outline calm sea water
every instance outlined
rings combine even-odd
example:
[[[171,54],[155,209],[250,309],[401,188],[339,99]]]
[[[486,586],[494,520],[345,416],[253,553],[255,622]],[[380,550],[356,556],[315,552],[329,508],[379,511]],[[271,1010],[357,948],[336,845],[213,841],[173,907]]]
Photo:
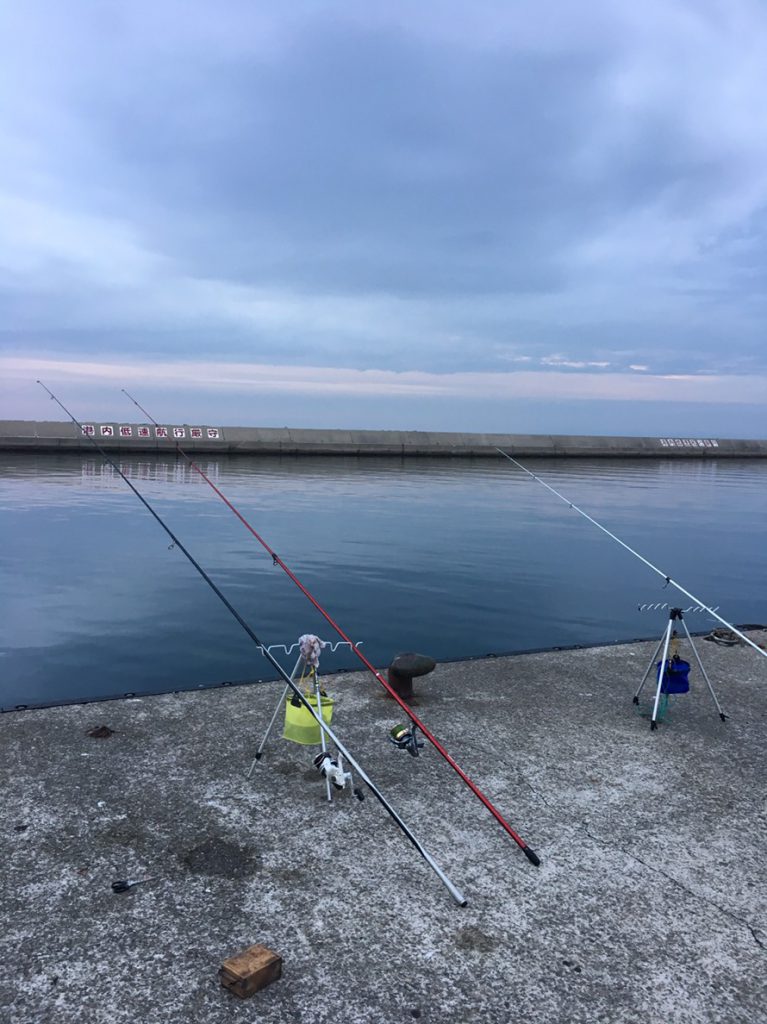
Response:
[[[204,460],[201,466],[376,664],[385,666],[398,651],[418,650],[443,660],[540,648],[661,636],[665,613],[638,613],[638,604],[659,601],[690,603],[589,523],[508,462],[332,458],[238,458]],[[275,676],[252,642],[120,478],[98,457],[0,454],[0,703],[3,708],[142,692],[181,689]],[[767,622],[767,463],[754,461],[528,461],[531,469],[733,623]],[[305,631],[336,640],[330,627],[213,492],[182,460],[138,456],[121,458],[121,467],[266,644],[292,643]],[[350,651],[323,656],[322,671],[358,665]],[[716,624],[706,615],[688,616],[689,626],[700,631]]]

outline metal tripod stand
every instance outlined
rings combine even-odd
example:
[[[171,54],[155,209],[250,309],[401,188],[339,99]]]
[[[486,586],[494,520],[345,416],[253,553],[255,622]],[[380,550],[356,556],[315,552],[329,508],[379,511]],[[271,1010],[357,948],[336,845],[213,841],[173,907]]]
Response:
[[[658,723],[658,712],[661,696],[667,677],[667,669],[671,661],[669,657],[669,648],[671,643],[676,641],[677,635],[674,625],[676,621],[680,623],[695,657],[698,666],[709,690],[721,720],[725,722],[727,718],[720,705],[683,617],[683,610],[679,608],[671,608],[669,612],[669,619],[665,630],[658,643],[645,673],[633,698],[633,703],[637,705],[642,691],[662,645],[663,649],[650,725],[651,730],[656,730]]]
[[[327,801],[332,802],[332,789],[343,790],[348,782],[355,796],[360,800],[364,798],[361,790],[354,783],[351,769],[345,767],[342,753],[338,749],[334,758],[328,750],[325,729],[319,728],[321,752],[314,760],[315,766],[323,777],[325,782]],[[327,695],[322,691],[317,670],[300,654],[289,678],[295,682],[300,668],[302,680],[308,675],[313,680],[313,690],[316,701],[317,717],[322,721],[323,709],[323,698],[328,701]],[[246,777],[250,779],[257,763],[261,757],[280,710],[284,708],[290,687],[286,684],[278,701],[263,738],[252,762]]]

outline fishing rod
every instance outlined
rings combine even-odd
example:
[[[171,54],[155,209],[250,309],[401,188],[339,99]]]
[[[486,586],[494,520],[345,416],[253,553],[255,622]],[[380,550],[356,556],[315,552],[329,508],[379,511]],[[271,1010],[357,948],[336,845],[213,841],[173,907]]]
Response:
[[[235,608],[147,500],[92,436],[87,435],[105,460],[124,481],[171,539],[173,545],[180,550],[276,670],[337,749],[348,761],[382,806],[392,818],[407,838],[440,879],[460,906],[465,906],[467,902],[460,890],[454,885],[410,829],[389,803],[358,763],[324,720],[314,709],[298,686]],[[36,381],[62,409],[82,433],[82,425],[54,394],[40,380]]]
[[[332,627],[350,646],[351,650],[382,686],[458,775],[471,791],[519,847],[532,864],[539,867],[540,859],[536,853],[511,826],[485,795],[469,777],[441,743],[373,665],[344,631],[287,565],[208,476],[176,442],[176,450],[214,491],[262,546],[272,558],[274,566],[279,566]],[[125,389],[121,389],[126,396],[156,427],[160,425]]]
[[[543,486],[626,550],[665,580],[666,584],[670,584],[695,603],[699,609],[708,613],[738,636],[761,655],[767,658],[767,652],[761,648],[735,627],[719,615],[715,609],[708,606],[678,583],[669,575],[653,564],[593,518],[506,452],[496,446],[495,450]]]

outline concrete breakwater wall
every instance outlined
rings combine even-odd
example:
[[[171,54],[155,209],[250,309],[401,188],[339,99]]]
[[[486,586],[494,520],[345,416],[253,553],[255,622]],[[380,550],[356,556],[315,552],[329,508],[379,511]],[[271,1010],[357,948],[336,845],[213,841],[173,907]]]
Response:
[[[767,458],[767,440],[744,440],[709,437],[645,437],[497,434],[413,431],[297,429],[169,423],[161,426],[120,422],[87,422],[80,428],[70,422],[0,421],[0,450],[39,452],[93,452],[92,438],[108,452],[173,452],[178,444],[187,451],[223,454],[397,456],[498,457],[496,447],[518,456],[561,457],[602,457]]]

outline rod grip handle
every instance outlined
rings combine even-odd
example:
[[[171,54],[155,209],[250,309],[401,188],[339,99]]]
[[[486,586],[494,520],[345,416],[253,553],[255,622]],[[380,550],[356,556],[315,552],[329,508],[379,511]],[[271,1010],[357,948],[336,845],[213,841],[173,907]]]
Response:
[[[523,846],[523,852],[527,858],[532,864],[536,866],[540,866],[540,860],[537,854],[528,846]]]

